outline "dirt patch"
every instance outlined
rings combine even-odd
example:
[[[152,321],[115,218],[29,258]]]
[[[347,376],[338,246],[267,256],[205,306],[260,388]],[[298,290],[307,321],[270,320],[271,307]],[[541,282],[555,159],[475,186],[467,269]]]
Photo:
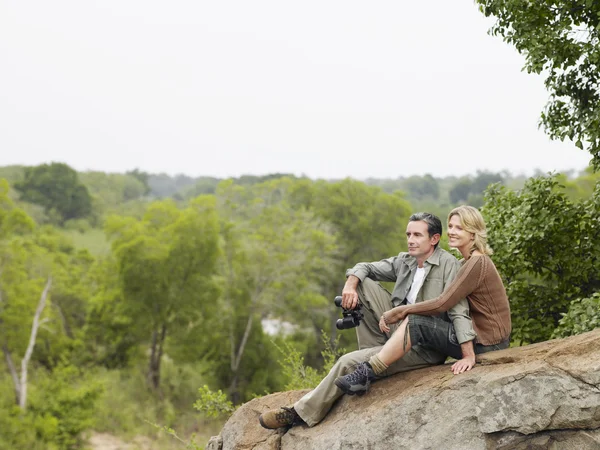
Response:
[[[132,442],[126,442],[115,436],[105,433],[94,433],[90,436],[89,443],[92,450],[153,450],[152,442],[149,438],[141,436],[134,438]]]

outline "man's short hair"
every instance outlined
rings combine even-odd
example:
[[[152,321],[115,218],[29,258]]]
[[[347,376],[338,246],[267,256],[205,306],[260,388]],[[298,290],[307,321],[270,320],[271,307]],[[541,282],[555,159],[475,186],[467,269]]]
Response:
[[[409,219],[409,222],[416,221],[422,221],[427,224],[428,228],[429,238],[436,234],[442,235],[442,224],[440,218],[433,214],[425,212],[417,212],[419,213],[412,214]],[[439,245],[436,243],[435,248]]]

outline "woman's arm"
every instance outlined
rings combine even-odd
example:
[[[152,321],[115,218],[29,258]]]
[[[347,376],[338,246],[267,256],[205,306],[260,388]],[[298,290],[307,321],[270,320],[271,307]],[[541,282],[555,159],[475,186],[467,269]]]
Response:
[[[463,298],[467,297],[478,286],[484,266],[484,256],[472,256],[460,270],[457,277],[440,296],[435,299],[425,301],[411,305],[400,306],[386,312],[382,317],[385,323],[389,325],[397,322],[405,318],[408,314],[435,315],[446,311],[453,307]]]

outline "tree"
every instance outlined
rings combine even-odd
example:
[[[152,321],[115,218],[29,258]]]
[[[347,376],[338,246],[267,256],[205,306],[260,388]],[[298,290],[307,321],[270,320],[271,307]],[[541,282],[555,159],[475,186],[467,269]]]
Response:
[[[489,241],[494,251],[493,259],[504,280],[511,303],[513,323],[513,339],[518,342],[527,343],[549,339],[560,320],[573,303],[589,297],[600,290],[600,227],[597,220],[600,215],[600,182],[591,197],[582,201],[574,202],[567,197],[555,176],[531,178],[520,192],[511,191],[495,184],[486,192],[486,202],[482,211],[487,220]]]
[[[525,68],[529,73],[544,74],[546,87],[551,95],[541,117],[541,124],[552,139],[570,139],[578,147],[589,151],[596,170],[600,167],[600,2],[596,0],[548,0],[540,1],[518,0],[477,0],[483,15],[497,17],[496,23],[490,30],[491,34],[503,36],[504,41],[515,46],[518,52],[526,56]]]
[[[218,250],[218,222],[213,198],[200,197],[184,210],[179,210],[171,200],[152,203],[142,220],[113,216],[107,219],[106,232],[114,238],[113,249],[118,265],[119,278],[124,300],[119,313],[131,319],[130,332],[149,343],[150,352],[147,376],[151,387],[159,390],[162,357],[165,353],[168,335],[174,337],[188,329],[203,325],[206,321],[207,311],[214,307],[218,293],[213,279],[216,269]]]
[[[43,206],[47,214],[61,224],[70,219],[84,218],[92,214],[92,200],[87,188],[79,181],[77,172],[64,163],[53,163],[25,168],[24,179],[14,184],[15,189],[20,192],[22,200]]]
[[[489,185],[496,183],[504,183],[504,177],[502,174],[485,171],[477,171],[477,173],[473,180],[472,192],[477,194],[482,195]]]
[[[453,204],[457,204],[466,201],[472,191],[473,187],[473,183],[471,179],[467,177],[464,177],[457,182],[450,190],[449,195],[450,200]]]
[[[426,198],[437,200],[439,197],[439,182],[431,175],[427,173],[424,177],[416,176],[412,176],[406,179],[403,184],[411,197],[417,200],[422,200]]]
[[[0,309],[0,344],[14,387],[16,403],[24,411],[28,406],[28,379],[32,361],[45,365],[50,371],[66,349],[65,339],[74,340],[72,328],[68,323],[74,310],[86,309],[80,306],[71,309],[51,300],[51,294],[64,299],[67,292],[74,293],[82,277],[76,266],[84,266],[83,261],[79,254],[51,229],[43,227],[37,229],[29,228],[30,233],[9,233],[9,229],[2,226],[0,230]],[[0,213],[0,224],[5,225],[11,223],[1,219],[5,214]],[[70,275],[78,275],[78,280],[71,280]],[[36,350],[41,340],[41,351]],[[35,349],[37,356],[33,358]]]
[[[253,372],[263,369],[269,364],[276,367],[275,360],[266,358],[268,350],[262,338],[261,321],[267,317],[290,321],[299,326],[310,326],[326,317],[327,300],[322,294],[323,280],[332,276],[336,248],[330,225],[305,208],[297,208],[291,202],[295,181],[288,178],[240,187],[231,180],[221,182],[217,191],[221,221],[222,253],[220,271],[224,286],[219,316],[223,322],[216,328],[223,331],[216,340],[221,343],[217,354],[229,354],[226,370],[223,361],[213,369],[229,382],[228,389],[230,397],[236,403],[245,397],[254,377],[249,362],[250,358],[263,367],[254,367]],[[253,345],[263,349],[262,359],[253,358],[251,344],[253,339]],[[262,389],[267,388],[263,380],[268,374],[262,373]],[[222,343],[227,343],[227,348],[223,348]]]
[[[406,225],[411,212],[411,207],[400,192],[388,194],[378,187],[369,186],[359,181],[347,179],[334,183],[320,181],[311,186],[306,181],[295,186],[294,197],[298,203],[308,206],[319,218],[332,225],[335,238],[338,256],[332,269],[333,275],[323,280],[322,293],[331,305],[335,296],[340,294],[345,282],[344,274],[347,269],[362,261],[376,261],[406,250],[406,239],[405,235]],[[330,308],[328,323],[321,323],[316,334],[315,351],[319,356],[321,348],[318,347],[320,329],[328,326],[332,344],[337,334],[334,324],[340,312],[337,308]],[[349,349],[356,345],[354,337],[351,333],[343,333],[342,346]]]
[[[149,177],[149,173],[141,171],[137,168],[132,171],[125,172],[127,173],[125,174],[131,176],[136,179],[142,184],[144,188],[143,195],[145,195],[149,194],[151,190],[149,185],[148,182]]]

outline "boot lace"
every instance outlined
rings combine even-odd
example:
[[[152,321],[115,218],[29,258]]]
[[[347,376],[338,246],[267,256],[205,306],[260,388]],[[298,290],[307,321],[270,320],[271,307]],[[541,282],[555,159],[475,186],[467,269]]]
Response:
[[[346,374],[346,379],[351,385],[360,384],[361,386],[363,383],[368,390],[371,381],[371,377],[369,371],[369,367],[365,363],[361,363],[356,367],[355,371],[347,375]]]

